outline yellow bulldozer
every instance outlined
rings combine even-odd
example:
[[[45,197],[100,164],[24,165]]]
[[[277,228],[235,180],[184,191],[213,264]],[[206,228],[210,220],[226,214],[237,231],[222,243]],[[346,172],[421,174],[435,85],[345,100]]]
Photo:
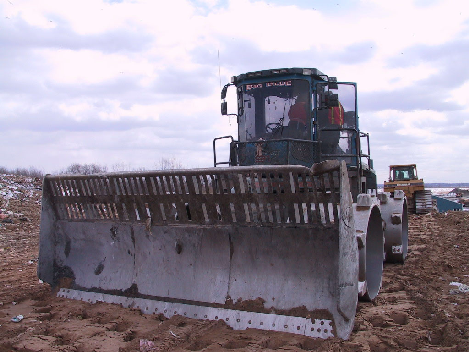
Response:
[[[359,131],[355,83],[338,81],[314,68],[285,68],[250,72],[235,77],[221,91],[221,115],[228,115],[226,98],[228,87],[236,96],[237,138],[227,136],[214,139],[214,166],[206,169],[153,171],[81,175],[45,176],[43,189],[38,276],[53,287],[61,286],[59,296],[93,302],[100,301],[116,303],[169,317],[177,314],[189,318],[222,320],[234,329],[254,328],[294,333],[319,338],[337,337],[347,339],[352,330],[359,296],[371,300],[379,293],[384,261],[403,262],[407,252],[407,204],[403,191],[377,194],[377,184],[369,149],[369,135]],[[217,161],[216,146],[220,138],[230,141],[229,161]]]
[[[432,204],[431,191],[425,189],[425,185],[423,179],[418,179],[416,164],[407,164],[403,165],[389,165],[389,180],[384,182],[384,192],[388,192],[392,194],[397,190],[402,190],[405,194],[407,198],[409,210],[417,214],[423,214],[431,212],[432,208]]]

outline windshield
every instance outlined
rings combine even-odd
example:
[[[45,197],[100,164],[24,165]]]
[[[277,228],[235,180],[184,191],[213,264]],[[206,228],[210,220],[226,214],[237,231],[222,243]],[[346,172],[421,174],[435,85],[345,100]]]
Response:
[[[394,180],[398,181],[401,180],[410,180],[415,178],[414,173],[414,168],[412,167],[400,167],[394,169]]]
[[[305,80],[293,79],[289,80],[285,80],[251,84],[245,84],[242,91],[244,112],[240,117],[239,126],[239,137],[241,142],[263,140],[292,138],[297,139],[311,139],[311,100],[309,86],[309,82]]]

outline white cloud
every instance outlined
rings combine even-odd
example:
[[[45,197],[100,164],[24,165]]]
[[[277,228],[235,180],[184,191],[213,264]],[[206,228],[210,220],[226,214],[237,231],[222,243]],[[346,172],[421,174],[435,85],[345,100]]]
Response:
[[[421,110],[408,112],[404,112],[397,110],[384,110],[377,113],[376,117],[380,119],[384,127],[403,136],[409,136],[417,138],[424,138],[429,140],[438,136],[439,130],[427,128],[433,122],[441,122],[443,123],[448,120],[444,113],[428,110]]]
[[[107,54],[94,50],[41,50],[42,57],[48,62],[51,71],[49,76],[55,83],[72,84],[95,84],[110,80],[123,75],[128,76],[135,76],[144,78],[154,76],[152,65],[147,62],[147,60],[123,54]]]
[[[417,44],[438,45],[450,40],[460,32],[462,26],[469,16],[468,12],[462,10],[466,8],[464,0],[453,0],[433,2],[426,6],[417,6],[414,2],[407,0],[386,1],[374,0],[362,0],[362,15],[356,19],[360,27],[361,37],[365,36],[381,39],[378,43],[383,51],[388,54],[395,54],[404,48]],[[365,10],[371,8],[370,12]]]
[[[326,24],[321,14],[313,10],[300,9],[294,5],[284,6],[276,6],[260,1],[252,2],[247,0],[230,1],[228,9],[214,13],[208,16],[209,29],[227,38],[233,37],[237,39],[249,41],[255,43],[257,47],[264,51],[285,52],[306,50],[313,46],[317,46],[323,43],[328,39],[313,35],[314,27],[321,28]],[[229,43],[221,43],[227,45]]]
[[[456,103],[466,107],[466,111],[469,111],[469,81],[466,81],[463,85],[457,88],[452,90],[450,93],[451,97],[446,101],[451,101],[456,102]]]
[[[69,102],[67,104],[61,103],[58,105],[59,109],[65,114],[63,115],[71,117],[75,120],[78,121],[82,121],[84,115],[89,113],[93,108],[89,103],[85,102],[73,103]]]
[[[357,64],[349,65],[342,65],[335,70],[338,79],[344,81],[357,81],[359,84],[359,92],[393,91],[414,85],[420,81],[428,78],[437,73],[438,69],[429,63],[412,64],[407,67],[387,67],[385,59],[374,58],[372,60]]]
[[[97,114],[102,120],[109,121],[117,121],[124,117],[132,117],[135,121],[144,120],[151,120],[155,121],[159,120],[159,116],[160,106],[155,104],[153,105],[144,105],[138,104],[132,105],[129,109],[125,109],[120,106],[120,102],[116,100],[108,101],[106,110],[102,110]]]

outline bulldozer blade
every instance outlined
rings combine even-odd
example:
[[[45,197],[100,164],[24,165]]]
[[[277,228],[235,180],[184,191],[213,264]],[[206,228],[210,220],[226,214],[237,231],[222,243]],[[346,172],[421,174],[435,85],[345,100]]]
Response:
[[[327,161],[309,168],[301,166],[266,166],[103,174],[87,176],[45,176],[43,190],[38,277],[53,286],[63,286],[63,282],[68,282],[68,288],[60,290],[59,295],[91,301],[103,301],[138,307],[148,313],[160,312],[168,316],[179,314],[202,319],[222,319],[235,329],[254,328],[292,332],[314,337],[336,336],[347,339],[353,327],[358,295],[358,255],[351,198],[345,162]]]

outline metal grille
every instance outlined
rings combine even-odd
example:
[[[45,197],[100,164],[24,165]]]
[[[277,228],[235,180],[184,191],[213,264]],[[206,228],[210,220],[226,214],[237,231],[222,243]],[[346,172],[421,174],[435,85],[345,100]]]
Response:
[[[318,142],[306,140],[285,139],[287,140],[275,140],[251,142],[237,142],[237,149],[239,164],[244,166],[249,165],[301,165],[309,167],[314,163],[319,161]]]
[[[83,176],[47,176],[44,185],[44,196],[49,198],[54,208],[57,219],[75,221],[108,220],[145,222],[148,226],[162,224],[216,224],[263,225],[272,226],[278,224],[331,224],[338,218],[339,188],[339,173],[337,168],[314,176],[308,168],[300,166],[259,166],[257,167],[242,167],[144,172]]]
[[[317,145],[310,142],[296,141],[291,141],[289,150],[290,152],[290,160],[291,158],[307,163],[312,164],[318,160],[317,153]]]

